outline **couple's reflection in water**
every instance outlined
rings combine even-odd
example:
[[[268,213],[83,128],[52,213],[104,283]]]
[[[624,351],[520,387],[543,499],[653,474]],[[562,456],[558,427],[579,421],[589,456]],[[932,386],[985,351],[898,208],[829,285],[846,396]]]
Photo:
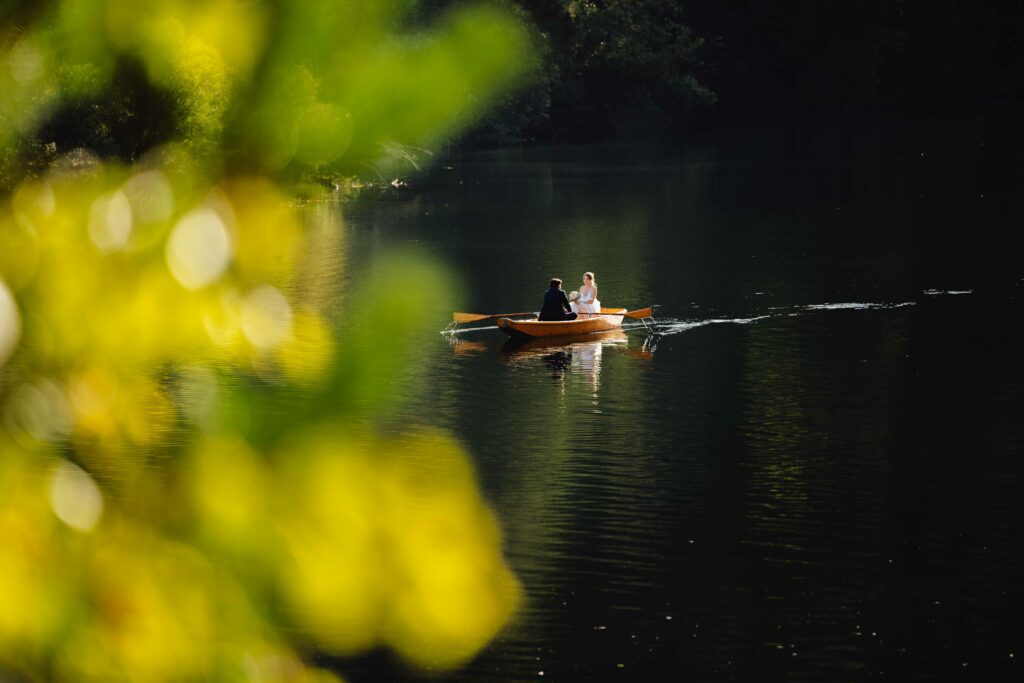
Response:
[[[600,387],[600,376],[604,355],[612,350],[640,360],[652,360],[659,336],[653,333],[641,340],[634,335],[632,339],[621,328],[604,332],[570,336],[541,338],[515,337],[509,338],[500,348],[499,357],[502,363],[518,366],[535,366],[545,368],[555,380],[564,381],[567,376],[582,377],[589,381],[592,392],[596,394]],[[468,356],[491,352],[495,349],[493,340],[468,340],[452,335],[448,341],[456,356]]]
[[[593,394],[599,391],[602,360],[605,351],[616,348],[646,359],[652,358],[652,350],[647,348],[647,342],[641,349],[629,350],[629,337],[623,330],[619,329],[600,333],[562,337],[520,339],[511,337],[501,349],[501,359],[508,364],[538,363],[543,365],[555,380],[564,380],[567,375],[576,375],[588,380]]]

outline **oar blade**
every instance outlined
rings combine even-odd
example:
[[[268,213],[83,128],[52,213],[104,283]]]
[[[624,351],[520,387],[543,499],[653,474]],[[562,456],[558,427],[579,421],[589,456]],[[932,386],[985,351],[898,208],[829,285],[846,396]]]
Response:
[[[454,322],[459,323],[475,322],[489,317],[487,314],[477,314],[457,312],[453,312],[452,317]]]
[[[649,307],[645,308],[626,312],[624,315],[631,318],[647,318],[652,317],[653,313],[653,307]]]

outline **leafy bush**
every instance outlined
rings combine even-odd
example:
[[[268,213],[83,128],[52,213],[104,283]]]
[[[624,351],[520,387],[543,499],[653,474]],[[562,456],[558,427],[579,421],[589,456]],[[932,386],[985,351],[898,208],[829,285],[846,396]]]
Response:
[[[477,491],[468,457],[450,437],[429,430],[382,438],[355,417],[388,413],[412,372],[394,359],[434,327],[429,302],[444,304],[450,287],[442,268],[419,254],[397,254],[375,266],[342,332],[335,303],[343,235],[339,211],[320,212],[311,231],[310,212],[278,187],[282,180],[395,168],[409,157],[407,150],[440,141],[469,124],[520,75],[527,45],[520,23],[490,6],[466,6],[430,26],[402,32],[406,2],[210,1],[62,0],[44,5],[6,3],[0,16],[0,174],[9,191],[0,213],[0,670],[31,680],[241,680],[330,681],[337,676],[305,663],[320,652],[348,655],[387,645],[415,665],[450,668],[467,661],[503,627],[518,605],[520,588],[502,559],[497,521]],[[416,296],[392,299],[380,283],[411,277],[421,284]]]

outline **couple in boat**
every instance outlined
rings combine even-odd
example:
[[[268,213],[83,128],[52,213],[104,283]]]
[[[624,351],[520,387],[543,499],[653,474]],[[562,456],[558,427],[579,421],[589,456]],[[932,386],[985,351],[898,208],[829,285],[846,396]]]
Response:
[[[562,283],[561,279],[553,278],[550,282],[549,290],[545,293],[543,305],[538,319],[542,321],[563,321],[574,320],[580,317],[590,317],[600,314],[601,309],[600,303],[597,299],[597,289],[592,271],[583,274],[583,283],[578,293],[578,298],[571,302],[561,287]]]

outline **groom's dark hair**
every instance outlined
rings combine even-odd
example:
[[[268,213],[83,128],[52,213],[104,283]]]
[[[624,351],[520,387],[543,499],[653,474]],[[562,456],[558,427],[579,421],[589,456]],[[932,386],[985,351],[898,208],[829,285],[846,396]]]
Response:
[[[556,287],[560,288],[562,284],[562,280],[558,278],[552,278],[550,281],[550,286],[552,287]]]

